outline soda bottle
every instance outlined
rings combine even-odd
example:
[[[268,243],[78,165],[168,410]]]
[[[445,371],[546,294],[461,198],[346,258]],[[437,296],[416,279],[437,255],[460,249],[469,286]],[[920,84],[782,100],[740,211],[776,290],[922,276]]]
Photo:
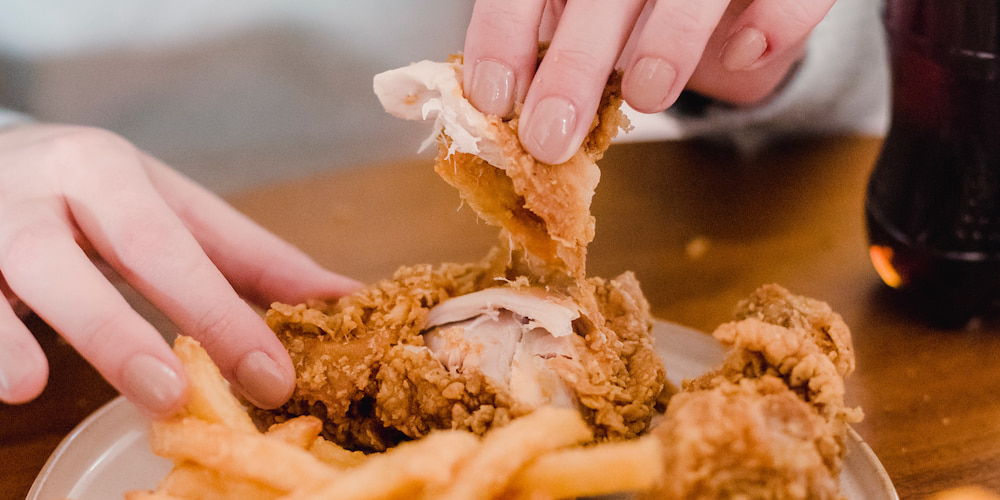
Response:
[[[872,263],[885,283],[899,291],[930,318],[944,326],[959,326],[984,309],[1000,292],[1000,57],[1000,0],[886,0],[884,23],[888,34],[892,81],[892,121],[867,187],[865,209]]]

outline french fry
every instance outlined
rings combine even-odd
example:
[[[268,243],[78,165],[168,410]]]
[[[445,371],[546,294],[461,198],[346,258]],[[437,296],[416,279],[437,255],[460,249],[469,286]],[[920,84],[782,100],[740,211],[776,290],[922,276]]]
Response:
[[[480,441],[475,435],[464,431],[436,431],[417,441],[405,442],[382,454],[371,456],[362,464],[319,488],[300,492],[288,496],[286,500],[346,500],[392,498],[414,498],[424,489],[434,490],[442,487],[453,479],[456,467],[480,448]]]
[[[186,408],[192,415],[207,421],[223,424],[231,428],[256,432],[256,428],[242,404],[231,393],[229,384],[222,376],[218,368],[197,341],[187,336],[178,336],[175,341],[174,352],[180,358],[190,381],[189,397]]]
[[[160,491],[138,490],[126,492],[124,496],[126,500],[186,500],[183,498],[174,496]]]
[[[327,440],[321,436],[316,438],[309,448],[310,453],[317,457],[318,459],[327,464],[340,469],[345,469],[357,466],[366,460],[367,456],[362,452],[358,451],[351,451]]]
[[[178,461],[190,461],[229,475],[257,481],[277,489],[288,492],[300,487],[320,484],[337,475],[338,471],[324,464],[307,451],[261,434],[256,431],[248,432],[230,428],[224,425],[189,417],[152,423],[151,446],[155,454]]]
[[[187,462],[176,465],[156,490],[180,498],[188,498],[202,500],[272,500],[281,496],[284,492],[257,482],[224,474],[214,469]]]
[[[592,432],[576,410],[545,407],[525,416],[515,419],[505,426],[490,431],[484,436],[482,448],[460,471],[456,479],[438,499],[463,500],[477,498],[493,498],[504,491],[508,482],[525,463],[543,454],[556,449],[593,440]]]
[[[312,416],[300,416],[280,423],[274,424],[266,431],[265,435],[278,439],[303,449],[308,449],[319,436],[323,426],[322,422],[319,418]]]
[[[588,447],[578,447],[555,451],[537,458],[518,473],[511,481],[508,495],[512,498],[525,498],[536,494],[544,498],[572,498],[616,493],[645,491],[657,484],[663,474],[662,444],[652,435],[633,440],[601,444]]]
[[[310,416],[293,418],[259,433],[209,357],[196,341],[180,336],[174,346],[192,382],[191,397],[184,414],[152,423],[150,440],[153,451],[176,462],[157,490],[128,492],[126,500],[333,500],[408,498],[438,499],[505,498],[563,498],[647,490],[659,480],[663,470],[660,446],[656,438],[646,437],[627,442],[601,444],[588,447],[577,446],[592,441],[592,432],[575,409],[542,408],[487,433],[482,439],[466,431],[436,431],[419,440],[404,443],[384,453],[370,455],[349,451],[321,437],[322,421]]]

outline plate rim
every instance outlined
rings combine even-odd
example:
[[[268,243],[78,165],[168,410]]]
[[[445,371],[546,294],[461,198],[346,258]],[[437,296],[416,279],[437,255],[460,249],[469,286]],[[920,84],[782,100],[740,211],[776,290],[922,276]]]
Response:
[[[72,453],[84,434],[103,424],[111,417],[135,419],[137,425],[145,425],[144,431],[148,442],[148,422],[138,409],[123,396],[119,395],[106,403],[85,418],[68,434],[63,438],[46,461],[30,487],[26,500],[45,500],[50,497],[41,496],[52,483],[53,474],[58,472],[64,461]],[[861,460],[865,466],[858,469],[865,473],[866,479],[876,481],[886,500],[898,500],[898,494],[884,466],[871,448],[850,424],[847,435],[847,454],[841,474],[841,487],[843,487],[843,476],[850,460]],[[666,320],[654,319],[653,330],[655,343],[657,331],[673,332],[675,336],[685,336],[698,344],[698,356],[703,361],[723,352],[720,344],[709,334],[693,328]],[[681,355],[677,352],[661,350],[662,346],[657,346],[657,351],[663,358],[665,354]],[[56,492],[63,498],[71,492],[72,487],[64,492]]]

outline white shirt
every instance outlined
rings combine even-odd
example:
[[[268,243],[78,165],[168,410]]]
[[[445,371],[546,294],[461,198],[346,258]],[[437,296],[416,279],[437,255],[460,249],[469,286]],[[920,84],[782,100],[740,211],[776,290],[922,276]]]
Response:
[[[0,0],[0,102],[40,120],[92,125],[115,131],[208,187],[223,192],[330,168],[383,162],[413,156],[428,131],[426,125],[401,121],[384,113],[370,88],[375,73],[423,59],[441,60],[462,48],[473,1],[469,0],[284,0]],[[886,124],[888,87],[878,1],[839,0],[812,36],[806,61],[785,90],[767,105],[735,110],[716,106],[700,119],[668,113],[649,115],[630,113],[637,127],[625,140],[647,140],[709,135],[726,138],[750,149],[787,133],[848,131],[881,134]],[[25,115],[0,110],[0,125],[25,119]]]

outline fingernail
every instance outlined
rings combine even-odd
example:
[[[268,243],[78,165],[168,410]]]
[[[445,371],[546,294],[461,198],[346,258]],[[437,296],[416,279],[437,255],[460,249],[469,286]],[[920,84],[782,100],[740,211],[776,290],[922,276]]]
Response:
[[[156,415],[165,415],[177,409],[185,392],[185,382],[176,371],[159,359],[147,354],[138,354],[129,360],[124,369],[122,390],[129,399],[138,406]]]
[[[294,389],[294,376],[283,369],[272,358],[262,351],[254,351],[244,357],[236,369],[236,378],[245,395],[252,403],[261,408],[266,409],[276,408],[286,402]]]
[[[647,57],[641,59],[626,73],[622,84],[623,92],[627,92],[628,104],[642,112],[656,112],[664,109],[668,106],[667,97],[676,78],[676,72],[671,65],[659,58]]]
[[[43,388],[48,374],[48,366],[44,355],[38,350],[25,348],[15,345],[0,349],[0,401],[11,403],[23,403],[31,400],[38,396]]]
[[[571,143],[571,135],[576,123],[576,109],[571,103],[561,97],[547,97],[539,102],[536,106],[527,130],[523,135],[527,149],[533,152],[537,159],[545,163],[558,164],[565,162],[572,156]]]
[[[514,74],[511,68],[500,62],[492,60],[481,60],[475,67],[469,95],[470,102],[483,113],[501,116],[507,116],[513,107],[514,83]]]
[[[722,49],[721,60],[722,66],[729,71],[739,71],[747,69],[762,57],[767,49],[767,41],[763,33],[756,29],[744,27],[730,37]]]

